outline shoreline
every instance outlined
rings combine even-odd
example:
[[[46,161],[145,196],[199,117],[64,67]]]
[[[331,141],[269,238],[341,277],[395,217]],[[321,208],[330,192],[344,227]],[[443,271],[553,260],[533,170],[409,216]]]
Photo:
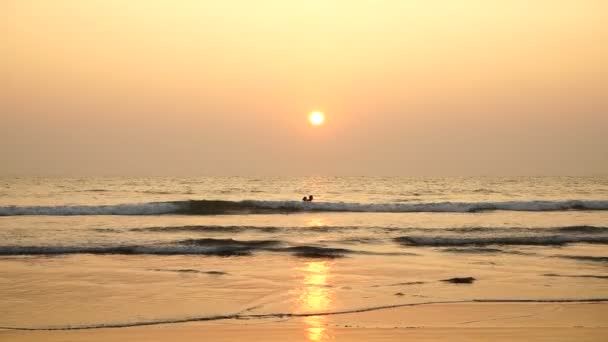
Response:
[[[202,338],[217,341],[235,341],[246,340],[256,337],[263,337],[265,341],[322,341],[336,339],[359,341],[378,339],[385,341],[398,341],[407,338],[423,340],[443,340],[460,341],[481,339],[498,341],[521,340],[546,341],[600,341],[608,337],[608,303],[603,302],[577,303],[490,303],[459,303],[410,306],[387,308],[370,311],[334,315],[297,317],[271,317],[260,319],[235,318],[215,321],[115,328],[108,327],[88,330],[34,331],[0,330],[0,340],[23,341],[64,341],[69,340],[97,342],[111,340],[150,341],[162,341],[176,338],[181,341],[193,341]]]
[[[404,303],[364,308],[353,309],[338,311],[291,313],[275,313],[243,314],[241,313],[209,316],[193,317],[178,319],[153,320],[136,322],[122,323],[104,323],[84,325],[72,325],[41,327],[30,327],[0,326],[0,331],[4,330],[15,331],[68,331],[112,329],[130,328],[194,323],[205,322],[213,322],[231,320],[254,320],[277,319],[292,319],[314,317],[321,317],[347,315],[378,312],[395,309],[428,306],[434,306],[466,304],[523,304],[527,303],[536,304],[604,304],[608,305],[608,298],[591,298],[587,299],[480,299],[424,302]]]

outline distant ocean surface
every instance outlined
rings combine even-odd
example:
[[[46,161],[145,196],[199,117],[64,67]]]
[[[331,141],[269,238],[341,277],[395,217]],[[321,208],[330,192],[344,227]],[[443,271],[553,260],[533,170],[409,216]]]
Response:
[[[0,177],[0,294],[0,326],[29,328],[119,325],[136,325],[148,322],[177,322],[193,318],[254,314],[334,312],[421,301],[513,299],[521,300],[592,299],[608,298],[608,177],[505,177],[435,178],[367,177],[277,177],[127,178],[44,178]],[[473,277],[470,284],[455,284],[445,279]],[[302,202],[302,196],[314,195],[314,202]]]

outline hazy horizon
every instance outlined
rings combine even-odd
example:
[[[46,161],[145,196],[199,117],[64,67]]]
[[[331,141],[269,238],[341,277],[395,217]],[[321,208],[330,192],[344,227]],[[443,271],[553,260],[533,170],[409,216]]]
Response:
[[[3,2],[0,7],[2,46],[0,94],[0,175],[73,176],[199,176],[216,175],[269,176],[287,175],[442,176],[608,175],[608,4],[603,1],[427,1],[244,1],[122,1],[26,0]],[[311,127],[306,117],[314,110],[325,112],[325,124]]]

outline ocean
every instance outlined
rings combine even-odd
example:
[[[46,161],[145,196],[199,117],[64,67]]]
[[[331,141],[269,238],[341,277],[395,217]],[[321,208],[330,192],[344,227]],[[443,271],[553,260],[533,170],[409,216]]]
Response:
[[[443,302],[526,301],[592,301],[608,299],[608,177],[465,177],[459,178],[343,177],[51,178],[0,177],[0,328],[49,329],[92,328],[233,319],[231,324],[251,324],[293,316],[305,316],[311,329],[325,329],[325,315],[403,305]],[[302,202],[302,196],[314,195],[314,202]]]

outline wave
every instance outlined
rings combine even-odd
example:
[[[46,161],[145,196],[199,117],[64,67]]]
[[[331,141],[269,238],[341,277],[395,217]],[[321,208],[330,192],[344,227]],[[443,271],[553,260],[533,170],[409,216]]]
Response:
[[[276,233],[290,228],[273,226],[227,226],[205,225],[194,225],[190,226],[176,226],[156,227],[134,228],[130,229],[131,231],[140,232],[160,232],[169,233],[182,232],[205,233],[239,233],[247,231],[250,231],[266,233]]]
[[[56,255],[79,254],[93,254],[104,255],[108,254],[129,255],[199,255],[222,256],[244,256],[251,255],[254,251],[263,250],[281,245],[279,241],[254,240],[250,241],[242,241],[230,239],[190,239],[164,244],[134,245],[125,245],[121,244],[113,245],[60,245],[38,246],[0,246],[0,255],[4,256],[25,255]]]
[[[572,226],[553,228],[551,229],[554,231],[562,233],[585,233],[592,234],[603,233],[608,232],[608,227],[604,227],[588,226],[584,225],[586,226]]]
[[[76,245],[70,245],[68,246],[0,246],[0,256],[33,255],[58,255],[81,254],[99,254],[103,255],[108,254],[131,255],[205,255],[231,256],[248,255],[252,252],[245,248],[232,248],[228,247],[222,248],[206,248],[193,245],[189,246],[171,245],[114,245],[98,246]]]
[[[422,235],[418,236],[411,236],[406,236],[398,237],[394,239],[397,243],[407,246],[426,247],[446,247],[469,246],[483,247],[494,245],[519,245],[542,246],[561,246],[573,243],[587,243],[608,244],[608,236],[604,235],[600,236],[594,235],[554,235],[510,236],[497,236],[485,237],[475,236],[471,237],[453,236],[426,236]]]
[[[0,245],[0,256],[15,256],[89,254],[106,255],[110,254],[127,255],[197,255],[220,256],[248,256],[256,252],[285,253],[296,257],[317,258],[338,258],[351,254],[374,255],[390,255],[411,256],[416,254],[404,252],[374,252],[370,251],[328,247],[321,245],[309,245],[291,244],[285,241],[275,240],[246,240],[203,238],[201,239],[188,239],[159,244],[128,245],[124,244],[106,245],[40,245],[36,246],[10,245]]]
[[[269,250],[273,248],[280,250],[278,247],[284,244],[283,242],[276,240],[255,240],[243,241],[231,239],[223,239],[204,238],[200,239],[189,239],[178,242],[179,244],[187,246],[191,250],[198,251],[198,254],[202,254],[223,256],[250,255],[255,251],[260,250]]]
[[[295,256],[311,258],[338,258],[343,257],[347,254],[353,252],[347,249],[341,248],[331,248],[312,246],[298,246],[294,247],[290,247],[285,250],[293,252]]]
[[[184,232],[205,234],[206,233],[239,233],[246,232],[269,233],[288,233],[303,232],[326,233],[345,233],[365,230],[370,232],[389,233],[416,232],[428,233],[445,232],[466,234],[503,233],[509,234],[518,233],[525,233],[529,234],[540,233],[579,234],[597,234],[608,233],[608,227],[590,226],[583,225],[579,226],[551,227],[546,228],[542,227],[465,227],[443,228],[401,227],[391,227],[373,226],[369,227],[361,226],[269,226],[204,225],[189,225],[187,226],[167,226],[153,227],[131,228],[130,231],[138,232],[171,233]],[[366,238],[352,237],[339,242],[365,243],[377,241],[377,238]],[[100,232],[111,231],[111,229],[98,228],[93,230]]]
[[[0,216],[44,215],[55,216],[101,215],[157,215],[177,213],[180,209],[180,205],[173,202],[154,202],[156,203],[134,204],[106,205],[94,206],[10,206],[0,207]]]
[[[188,201],[155,202],[136,204],[103,205],[95,206],[80,205],[74,206],[6,206],[0,207],[0,216],[37,215],[55,215],[59,216],[78,215],[158,215],[169,214],[202,215],[253,214],[283,214],[297,212],[386,212],[390,213],[437,212],[473,213],[477,212],[501,210],[508,211],[557,211],[580,210],[608,210],[608,200],[532,201],[480,202],[447,202],[425,203],[378,203],[372,204],[364,203],[327,202],[277,201],[260,201],[254,200],[234,201],[212,200],[186,200]]]
[[[168,319],[159,319],[135,321],[90,324],[40,327],[6,326],[0,326],[0,329],[10,330],[31,331],[50,331],[73,330],[84,330],[118,328],[126,328],[142,326],[177,324],[183,323],[237,319],[265,319],[288,318],[338,315],[360,313],[405,307],[446,304],[504,303],[601,303],[608,302],[608,298],[558,298],[520,299],[514,298],[500,299],[502,298],[494,299],[449,300],[405,303],[368,307],[349,309],[338,311],[326,311],[297,313],[299,312],[248,314],[238,313],[219,315],[191,317]]]
[[[494,248],[477,247],[465,248],[455,248],[452,247],[448,248],[442,249],[443,252],[457,253],[474,254],[484,254],[501,253],[505,253],[505,251],[500,249]]]
[[[0,256],[18,256],[87,254],[106,255],[112,254],[123,255],[196,255],[219,256],[249,256],[256,252],[283,253],[298,257],[313,258],[338,258],[354,254],[362,255],[409,256],[416,256],[417,254],[406,252],[380,252],[330,247],[320,244],[292,244],[287,241],[275,240],[240,240],[220,238],[201,238],[199,239],[190,239],[154,244],[129,245],[125,244],[95,245],[0,245]]]
[[[543,274],[543,276],[550,277],[560,277],[579,278],[585,278],[604,279],[608,279],[608,275],[595,275],[591,274],[573,275],[569,275],[550,273],[545,273],[547,274]]]
[[[227,272],[219,271],[204,271],[196,269],[153,269],[153,271],[160,272],[167,272],[180,273],[201,274],[206,274],[216,276],[228,275],[228,273]]]
[[[608,263],[608,257],[604,256],[590,256],[570,255],[558,255],[554,257],[556,257],[575,260],[580,261],[586,261],[597,262]]]

